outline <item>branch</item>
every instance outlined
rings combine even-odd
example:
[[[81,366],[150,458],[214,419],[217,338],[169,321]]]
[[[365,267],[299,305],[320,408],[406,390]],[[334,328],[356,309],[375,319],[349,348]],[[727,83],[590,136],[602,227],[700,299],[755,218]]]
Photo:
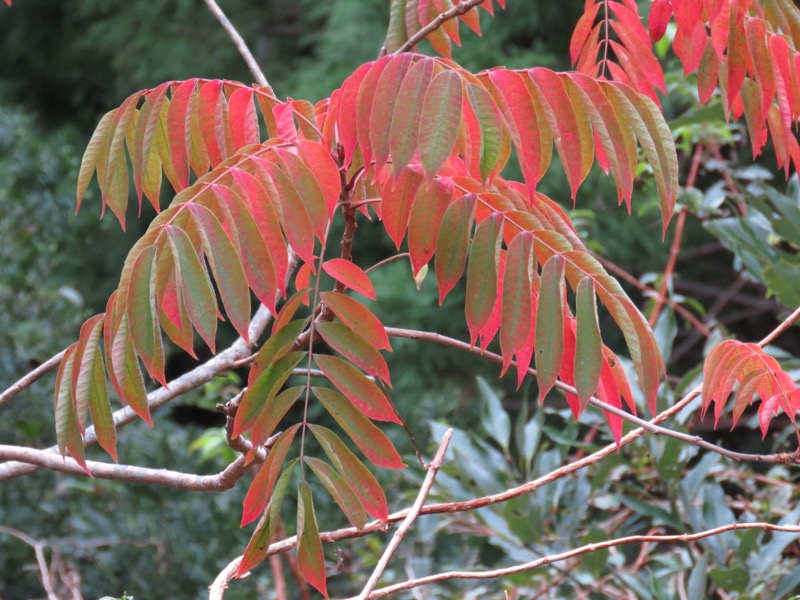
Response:
[[[486,0],[464,0],[445,12],[441,13],[427,25],[421,29],[404,43],[400,48],[392,54],[395,55],[408,51],[432,32],[441,27],[447,21],[460,16],[464,14],[474,7],[482,3]]]
[[[161,469],[156,469],[127,465],[120,465],[94,461],[87,461],[87,465],[92,477],[103,479],[164,486],[180,490],[197,492],[220,491],[231,489],[247,471],[250,465],[246,463],[246,456],[240,456],[221,472],[215,475],[196,475]],[[71,457],[62,457],[50,451],[6,445],[0,445],[0,460],[10,460],[69,474],[87,477],[86,471]],[[256,461],[261,463],[266,457],[266,452],[259,451]],[[267,448],[271,445],[268,439]]]
[[[793,464],[800,456],[800,450],[792,453],[783,453],[766,455],[762,454],[747,454],[731,451],[706,441],[699,437],[658,426],[654,421],[648,422],[625,411],[604,402],[594,396],[590,398],[589,403],[632,423],[641,429],[654,434],[672,437],[740,462],[752,462],[782,464]],[[390,336],[429,341],[456,348],[482,357],[497,364],[503,364],[503,358],[499,355],[470,345],[464,342],[435,333],[394,328],[386,328],[386,332]],[[565,392],[578,396],[578,392],[574,387],[557,380],[554,386]],[[528,374],[535,376],[537,371],[529,367]],[[696,388],[698,393],[701,388]]]
[[[161,387],[147,395],[148,406],[153,410],[182,395],[206,383],[222,372],[232,369],[238,360],[250,355],[250,347],[240,338],[227,349],[203,364],[176,379],[170,383],[169,389]],[[0,481],[14,478],[34,471],[39,467],[28,463],[11,462],[0,465]],[[272,319],[272,314],[262,305],[251,320],[249,335],[252,343],[258,338]],[[112,413],[116,429],[139,418],[128,406]],[[94,427],[87,427],[83,444],[88,445],[97,441]],[[57,446],[52,446],[45,451],[59,457]]]
[[[416,500],[401,525],[395,532],[367,583],[359,596],[357,600],[364,600],[369,597],[377,584],[389,561],[420,512],[433,485],[437,473],[442,463],[454,431],[451,427],[445,433],[433,461],[428,467],[428,472]]]
[[[0,534],[5,534],[13,537],[28,545],[34,549],[35,554],[40,573],[42,586],[47,594],[48,600],[60,600],[54,588],[49,568],[44,553],[45,542],[37,540],[18,530],[0,525]]]
[[[21,378],[0,394],[0,406],[27,388],[47,373],[57,368],[67,351],[63,350],[55,355]]]
[[[630,543],[644,543],[675,542],[686,543],[736,530],[756,529],[779,532],[800,533],[800,525],[777,525],[761,522],[756,523],[735,523],[691,534],[663,535],[637,535],[585,545],[568,551],[543,557],[539,559],[510,567],[486,571],[451,571],[404,582],[376,590],[368,598],[379,598],[399,591],[406,590],[436,582],[454,579],[486,579],[502,577],[530,570],[591,552]]]
[[[258,84],[263,87],[271,88],[266,78],[244,40],[216,2],[215,0],[205,0],[206,5],[229,36],[238,50]]]

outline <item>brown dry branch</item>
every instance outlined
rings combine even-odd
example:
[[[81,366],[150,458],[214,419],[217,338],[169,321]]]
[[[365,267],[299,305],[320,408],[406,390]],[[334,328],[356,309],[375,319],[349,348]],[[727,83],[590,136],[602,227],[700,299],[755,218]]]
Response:
[[[411,37],[397,50],[392,54],[399,54],[410,50],[418,43],[432,32],[441,27],[445,22],[458,17],[464,14],[474,7],[482,3],[486,0],[464,0],[445,12],[441,13],[428,24]]]
[[[441,466],[454,431],[451,427],[446,430],[433,461],[427,467],[428,471],[417,497],[406,517],[395,532],[368,581],[357,600],[364,600],[370,596],[393,555],[407,532],[419,514],[434,483],[436,475]]]
[[[691,534],[661,535],[637,535],[585,545],[568,551],[543,557],[539,559],[510,567],[486,571],[452,571],[433,575],[397,584],[376,590],[368,598],[379,598],[390,594],[441,581],[456,579],[491,579],[523,572],[595,551],[632,543],[686,543],[736,530],[755,529],[777,532],[800,533],[800,525],[778,525],[762,522],[754,523],[735,523]]]
[[[42,585],[47,595],[47,600],[60,600],[55,591],[55,587],[51,575],[44,552],[46,543],[40,540],[37,540],[18,530],[0,525],[0,534],[8,535],[17,539],[34,549]]]

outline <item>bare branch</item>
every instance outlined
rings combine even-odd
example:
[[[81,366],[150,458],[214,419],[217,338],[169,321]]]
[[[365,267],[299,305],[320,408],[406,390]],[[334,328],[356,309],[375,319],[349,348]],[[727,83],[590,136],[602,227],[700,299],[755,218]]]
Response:
[[[238,50],[258,84],[263,87],[271,88],[266,78],[244,40],[219,6],[215,0],[205,0],[206,5],[229,36]]]
[[[486,0],[464,0],[445,12],[441,13],[427,25],[421,29],[408,40],[397,50],[392,54],[395,55],[408,51],[433,31],[441,27],[445,22],[458,17],[464,14],[474,7],[484,2]]]
[[[221,472],[215,475],[196,475],[161,469],[155,469],[129,465],[120,465],[94,461],[87,461],[87,467],[94,478],[164,486],[180,490],[201,492],[230,490],[247,471],[250,466],[245,464],[245,456],[240,456]],[[50,470],[86,477],[86,473],[78,463],[70,457],[62,457],[50,451],[6,445],[0,445],[0,460],[10,460],[46,468]],[[261,451],[255,461],[262,461],[267,455]]]
[[[37,540],[18,530],[0,525],[0,534],[5,534],[13,537],[21,541],[34,549],[40,574],[42,586],[47,594],[48,600],[59,600],[58,594],[56,594],[49,568],[44,553],[45,542]]]
[[[57,368],[66,352],[64,349],[21,378],[0,394],[0,407],[8,401],[27,388],[47,373]]]
[[[588,553],[603,549],[631,543],[670,543],[675,542],[686,543],[736,530],[753,529],[782,532],[800,533],[800,525],[777,525],[761,522],[755,523],[735,523],[691,534],[663,535],[637,535],[585,545],[568,551],[543,557],[536,560],[510,567],[481,572],[471,571],[454,571],[432,575],[379,589],[373,592],[368,599],[379,598],[399,591],[406,590],[436,582],[454,579],[491,579],[523,572]]]
[[[433,485],[437,473],[442,463],[454,431],[451,427],[445,433],[433,461],[428,467],[428,471],[416,500],[409,511],[406,517],[394,534],[367,583],[357,599],[364,600],[370,596],[393,555],[407,532],[419,514]]]

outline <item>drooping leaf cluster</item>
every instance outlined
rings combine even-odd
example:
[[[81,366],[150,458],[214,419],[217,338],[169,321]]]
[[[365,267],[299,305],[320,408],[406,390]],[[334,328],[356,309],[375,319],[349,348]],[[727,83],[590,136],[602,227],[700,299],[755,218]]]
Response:
[[[558,382],[575,390],[566,396],[576,418],[593,395],[620,409],[623,401],[635,412],[631,388],[619,361],[601,339],[598,302],[621,330],[643,395],[654,412],[663,364],[647,321],[619,285],[588,252],[561,206],[536,190],[556,150],[574,196],[595,162],[616,181],[619,201],[630,206],[640,154],[651,166],[665,229],[678,195],[678,158],[654,92],[663,81],[647,65],[650,43],[634,2],[588,2],[572,43],[579,72],[557,73],[541,67],[517,71],[499,68],[473,75],[451,60],[408,53],[387,55],[359,67],[329,98],[316,103],[277,99],[270,90],[227,81],[190,79],[134,94],[102,118],[85,153],[78,180],[78,203],[96,174],[104,203],[123,225],[131,180],[140,203],[146,197],[160,213],[129,255],[105,313],[87,321],[62,363],[55,386],[58,446],[85,467],[82,437],[91,416],[100,444],[115,458],[116,450],[108,381],[118,397],[150,424],[144,373],[166,386],[164,337],[194,355],[195,332],[214,352],[218,319],[225,317],[248,344],[252,294],[275,315],[270,337],[256,353],[235,417],[233,435],[250,437],[249,462],[260,456],[258,449],[284,425],[247,492],[242,525],[261,519],[237,572],[241,575],[263,559],[280,526],[282,503],[289,485],[299,477],[297,514],[298,564],[307,580],[325,595],[324,560],[307,476],[313,473],[355,527],[363,527],[367,515],[385,520],[388,502],[374,477],[335,431],[314,422],[286,423],[286,416],[297,403],[317,402],[367,459],[379,467],[402,468],[402,459],[376,421],[402,423],[385,390],[392,386],[389,365],[381,352],[392,350],[384,326],[364,304],[344,292],[349,289],[374,299],[378,296],[365,270],[351,261],[349,251],[331,259],[329,234],[334,219],[378,218],[398,250],[406,243],[414,276],[433,260],[440,301],[466,276],[465,315],[472,343],[485,348],[497,338],[506,370],[516,364],[518,384],[535,365],[541,401]],[[712,30],[700,58],[701,94],[707,99],[709,68],[732,117],[744,113],[753,132],[755,105],[763,125],[774,111],[781,129],[768,128],[777,146],[791,133],[800,97],[789,84],[796,54],[791,38],[766,30],[751,43],[752,71],[734,61],[743,46],[719,22],[723,3],[710,3],[691,18]],[[729,359],[718,361],[725,384],[708,389],[720,408],[735,381],[761,395],[767,420],[777,408],[794,409],[784,376],[758,369],[763,357],[751,346],[742,346],[751,379],[738,380]],[[388,49],[400,46],[451,2],[393,2]],[[786,52],[786,76],[771,89],[755,60],[761,41]],[[657,38],[673,11],[680,31],[690,23],[680,2],[654,5],[650,29]],[[756,30],[765,22],[753,4],[735,3],[723,22]],[[285,385],[296,367],[320,369],[331,386]],[[501,174],[514,149],[525,182],[508,181]],[[457,38],[456,20],[437,31],[442,55]],[[299,257],[296,294],[286,297],[292,251]],[[162,212],[159,201],[163,177],[178,194]],[[784,143],[783,165],[794,159],[796,141]],[[307,445],[313,438],[329,462],[310,456]],[[596,61],[601,43],[613,50],[615,60]],[[607,415],[615,439],[621,438],[622,419]],[[747,86],[759,86],[756,105],[745,101]],[[332,290],[321,290],[323,271],[336,282]],[[296,318],[301,305],[310,303],[310,317]],[[460,16],[475,25],[476,8]],[[620,40],[601,39],[611,29]],[[323,342],[334,354],[317,351]]]

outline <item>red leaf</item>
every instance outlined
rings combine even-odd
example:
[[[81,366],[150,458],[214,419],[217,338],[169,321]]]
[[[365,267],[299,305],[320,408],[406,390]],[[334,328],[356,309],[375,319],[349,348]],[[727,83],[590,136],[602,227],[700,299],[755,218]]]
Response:
[[[341,191],[341,176],[339,170],[330,153],[325,147],[316,142],[308,140],[298,140],[295,144],[302,160],[316,178],[322,191],[329,219],[333,215],[338,203]]]
[[[230,128],[233,145],[236,150],[252,144],[258,144],[260,140],[258,121],[253,100],[253,89],[242,87],[234,92],[228,99]]]
[[[309,424],[309,428],[323,449],[342,477],[354,483],[353,490],[359,498],[368,514],[377,519],[386,520],[388,516],[388,509],[385,496],[378,482],[365,466],[341,440],[333,431],[318,425]]]
[[[651,37],[654,41],[658,41],[662,38],[666,31],[668,23],[672,15],[672,8],[670,0],[654,0],[651,5],[648,20],[649,32]]]
[[[389,469],[397,469],[406,467],[389,438],[360,411],[341,394],[331,389],[314,387],[312,390],[328,412],[337,422],[370,461],[377,466]]]
[[[411,168],[403,170],[398,179],[394,182],[387,178],[386,183],[382,190],[381,217],[387,233],[399,250],[406,233],[414,200],[423,181],[423,177],[418,171],[418,169]]]
[[[191,114],[188,108],[190,98],[195,92],[197,79],[190,79],[185,81],[172,91],[172,97],[170,103],[167,124],[170,153],[178,184],[175,191],[179,191],[188,187],[189,168],[188,159],[189,155],[187,142],[190,129],[189,128]]]
[[[451,203],[454,189],[451,179],[438,179],[433,180],[432,185],[420,186],[414,199],[409,220],[408,231],[408,245],[413,274],[416,275],[424,265],[428,263],[435,251],[437,235],[445,212]]]
[[[597,13],[601,5],[600,3],[593,3],[591,7],[582,14],[576,25],[571,38],[570,45],[570,59],[572,64],[575,65],[586,44],[593,27]]]
[[[380,174],[388,158],[390,149],[390,125],[395,104],[401,84],[411,65],[412,56],[409,52],[392,57],[383,70],[375,88],[369,119],[369,138],[375,164],[374,171],[376,176]]]
[[[402,423],[390,401],[372,380],[368,378],[359,370],[346,361],[333,356],[315,354],[314,359],[318,366],[345,397],[370,418],[374,420]]]
[[[341,89],[337,117],[337,126],[339,138],[345,152],[345,167],[349,167],[355,151],[358,139],[357,114],[357,99],[362,81],[367,73],[372,67],[372,63],[367,63],[362,65],[349,77],[345,81]]]
[[[242,527],[256,520],[266,507],[271,496],[287,454],[300,424],[296,424],[285,431],[268,452],[266,459],[253,480],[245,498],[242,517],[240,526]]]
[[[356,300],[344,294],[337,292],[321,292],[322,300],[334,313],[341,321],[365,338],[377,349],[391,351],[391,346],[383,324],[370,310]]]
[[[339,258],[335,258],[327,261],[322,264],[323,270],[336,280],[352,290],[362,294],[370,299],[375,300],[376,296],[373,285],[368,276],[361,268],[349,261]]]
[[[503,285],[500,336],[500,346],[503,357],[503,374],[507,370],[514,355],[519,353],[524,346],[528,338],[531,326],[531,308],[532,299],[531,288],[533,236],[527,232],[523,232],[515,237],[510,244],[506,258]]]

